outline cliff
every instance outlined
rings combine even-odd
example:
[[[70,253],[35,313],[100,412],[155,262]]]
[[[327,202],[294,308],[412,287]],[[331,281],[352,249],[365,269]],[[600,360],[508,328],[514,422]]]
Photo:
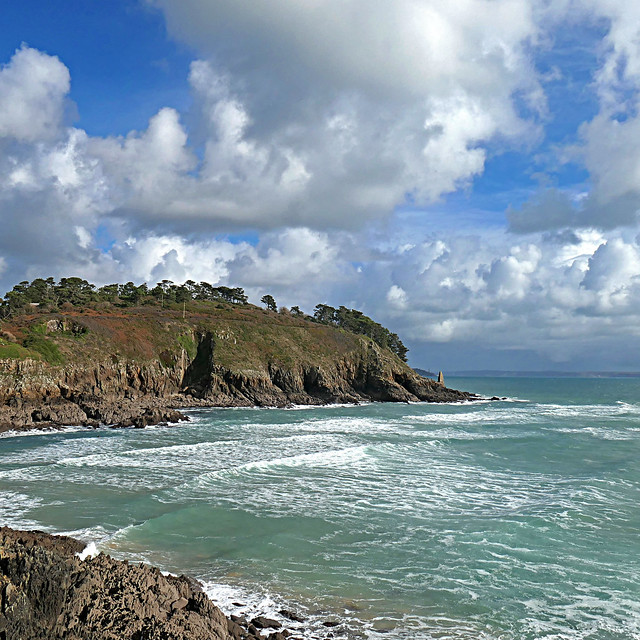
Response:
[[[202,592],[198,583],[186,577],[165,576],[157,569],[143,564],[131,565],[102,554],[83,560],[79,556],[86,545],[72,538],[50,535],[36,531],[16,531],[2,526],[0,530],[0,638],[40,640],[121,640],[126,637],[135,640],[253,640],[266,637],[272,640],[282,640],[291,634],[287,630],[273,631],[267,636],[259,634],[258,629],[279,629],[283,625],[275,620],[257,618],[249,622],[235,616],[236,620],[228,619]]]
[[[62,424],[140,426],[165,421],[175,422],[183,416],[174,409],[195,406],[283,406],[294,404],[356,403],[362,401],[453,401],[471,398],[469,394],[448,389],[416,374],[395,355],[364,336],[287,315],[264,311],[255,307],[192,302],[185,312],[147,307],[102,310],[98,309],[70,310],[64,314],[35,313],[0,325],[0,431]]]

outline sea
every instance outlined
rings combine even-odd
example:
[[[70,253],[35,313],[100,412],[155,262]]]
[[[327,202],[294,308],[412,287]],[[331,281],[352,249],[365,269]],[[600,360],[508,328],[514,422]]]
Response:
[[[199,578],[210,597],[226,612],[251,617],[261,614],[281,620],[298,638],[485,640],[626,640],[640,638],[640,379],[592,378],[448,378],[448,386],[503,400],[448,404],[372,404],[280,409],[202,409],[190,412],[189,424],[120,430],[68,428],[57,432],[8,433],[0,437],[0,524],[69,534],[114,557],[150,563],[168,572]],[[305,620],[291,623],[278,613],[286,608]]]

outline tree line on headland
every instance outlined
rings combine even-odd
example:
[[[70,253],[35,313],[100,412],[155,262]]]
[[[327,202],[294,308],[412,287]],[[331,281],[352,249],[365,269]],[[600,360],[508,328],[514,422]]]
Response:
[[[0,302],[0,319],[36,311],[56,312],[81,307],[101,306],[132,307],[147,305],[169,307],[176,304],[184,305],[189,301],[204,301],[221,304],[248,305],[248,298],[242,287],[213,286],[209,283],[189,280],[180,285],[168,280],[163,280],[151,288],[145,283],[137,285],[132,282],[110,284],[98,287],[79,277],[62,278],[57,282],[50,278],[37,278],[31,282],[23,281],[13,287]],[[312,315],[307,315],[296,305],[289,309],[281,308],[280,312],[322,324],[332,326],[369,337],[381,346],[389,349],[404,361],[408,350],[397,335],[373,320],[360,311],[342,306],[336,308],[323,304],[317,304]],[[274,297],[267,293],[261,300],[267,309],[278,314],[278,308]]]

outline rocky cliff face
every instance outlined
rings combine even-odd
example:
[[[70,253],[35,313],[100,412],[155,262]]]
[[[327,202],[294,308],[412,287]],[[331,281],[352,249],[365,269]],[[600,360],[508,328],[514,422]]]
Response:
[[[224,318],[200,317],[189,322],[163,317],[144,318],[146,334],[141,332],[140,318],[88,318],[78,316],[72,322],[76,330],[72,336],[56,334],[70,323],[56,318],[46,320],[47,340],[64,350],[66,362],[58,365],[31,358],[0,359],[0,430],[32,428],[47,425],[89,425],[143,426],[164,421],[174,422],[183,417],[175,408],[195,406],[285,406],[291,404],[320,404],[340,402],[381,401],[407,402],[414,401],[442,402],[469,399],[472,395],[448,389],[416,374],[393,354],[367,338],[304,322],[274,322],[280,318]]]
[[[102,554],[82,560],[76,555],[83,550],[84,544],[71,538],[35,532],[16,531],[2,527],[0,531],[0,638],[5,640],[254,640],[267,637],[273,640],[284,640],[289,632],[277,631],[262,637],[257,629],[265,619],[256,619],[250,624],[240,619],[240,624],[226,617],[201,591],[198,583],[185,577],[163,576],[159,570],[142,564],[130,565]],[[267,625],[280,627],[279,623],[267,620]]]
[[[256,369],[233,371],[216,364],[216,341],[211,333],[200,335],[197,355],[186,369],[181,389],[183,393],[218,406],[252,406],[257,405],[284,406],[291,404],[355,403],[369,400],[399,402],[424,401],[436,402],[457,401],[473,397],[468,394],[444,388],[431,380],[420,377],[390,353],[369,340],[359,337],[353,350],[325,364],[296,363],[286,366],[270,363]]]
[[[122,426],[144,426],[164,421],[177,422],[185,417],[171,408],[173,401],[179,402],[178,395],[182,376],[179,370],[164,368],[153,362],[141,365],[134,362],[115,364],[107,361],[90,366],[75,365],[53,366],[42,361],[26,360],[0,360],[0,430],[34,428],[44,426],[77,425],[96,426],[103,424]]]

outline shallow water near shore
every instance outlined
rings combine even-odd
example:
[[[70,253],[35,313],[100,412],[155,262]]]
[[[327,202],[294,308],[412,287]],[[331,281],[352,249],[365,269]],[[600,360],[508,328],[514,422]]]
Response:
[[[640,384],[636,379],[448,379],[450,386],[509,400],[452,405],[392,404],[290,409],[213,409],[188,412],[193,422],[173,428],[159,427],[141,430],[75,430],[0,438],[0,522],[10,526],[70,533],[117,557],[147,561],[169,571],[197,576],[227,613],[272,614],[285,607],[307,617],[305,624],[287,623],[290,629],[304,629],[304,637],[375,638],[530,640],[541,638],[611,640],[640,638]],[[341,624],[329,630],[321,625],[327,619]]]

